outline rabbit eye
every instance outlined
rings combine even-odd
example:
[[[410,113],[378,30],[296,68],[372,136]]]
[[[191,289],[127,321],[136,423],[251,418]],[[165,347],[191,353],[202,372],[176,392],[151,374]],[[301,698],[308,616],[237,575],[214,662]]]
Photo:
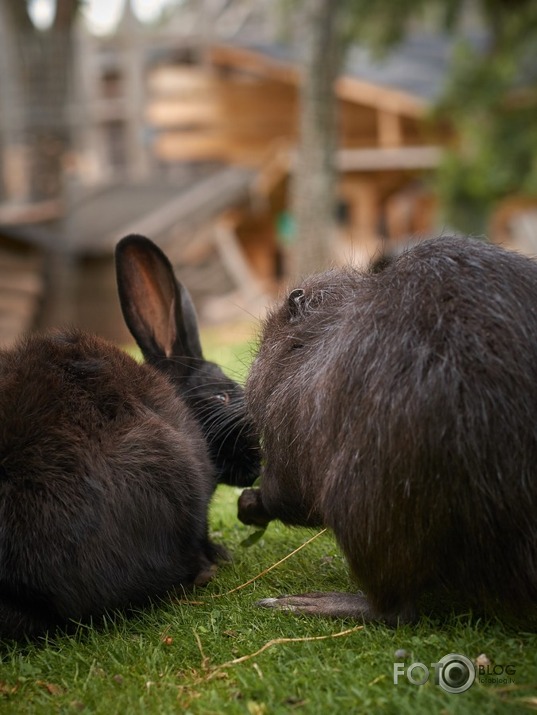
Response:
[[[229,403],[230,399],[230,395],[226,392],[222,392],[215,395],[214,396],[215,399],[225,404]]]

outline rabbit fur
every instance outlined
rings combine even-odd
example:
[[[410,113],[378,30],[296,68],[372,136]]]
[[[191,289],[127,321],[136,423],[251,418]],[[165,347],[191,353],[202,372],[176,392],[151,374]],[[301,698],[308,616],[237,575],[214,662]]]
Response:
[[[239,500],[239,518],[246,523],[262,525],[275,518],[292,525],[330,527],[346,557],[353,576],[365,593],[314,593],[265,599],[261,605],[306,613],[384,620],[389,623],[416,619],[427,600],[456,606],[534,620],[537,604],[537,263],[529,258],[476,239],[443,237],[425,241],[367,273],[350,268],[336,269],[307,278],[274,309],[263,326],[260,347],[246,385],[247,406],[261,437],[266,460],[260,490],[245,490]]]
[[[210,578],[221,550],[208,539],[207,508],[218,481],[245,486],[253,483],[258,473],[259,457],[256,436],[244,413],[242,389],[202,356],[195,313],[188,292],[175,278],[169,260],[149,239],[132,235],[119,242],[116,255],[120,301],[128,324],[148,362],[143,365],[106,341],[73,329],[27,336],[13,349],[0,352],[0,638],[32,638],[58,626],[68,629],[114,609],[141,606],[174,590],[204,583]]]

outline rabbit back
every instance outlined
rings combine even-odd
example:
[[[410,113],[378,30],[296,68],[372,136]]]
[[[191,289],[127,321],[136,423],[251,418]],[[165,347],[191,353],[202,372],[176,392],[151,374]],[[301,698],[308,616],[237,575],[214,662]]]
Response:
[[[393,615],[412,608],[425,591],[449,591],[466,602],[512,610],[534,609],[537,602],[537,436],[537,265],[527,258],[481,242],[455,238],[443,238],[418,245],[374,274],[345,269],[328,272],[304,281],[293,306],[292,295],[267,320],[259,353],[247,385],[247,400],[262,435],[267,458],[261,493],[266,512],[289,523],[324,524],[332,527],[354,573],[368,595],[376,614]]]
[[[0,353],[0,614],[4,611],[3,635],[15,636],[72,619],[83,619],[116,607],[139,604],[176,586],[191,584],[204,566],[204,551],[207,534],[206,510],[214,487],[214,475],[202,433],[182,401],[174,393],[167,379],[150,366],[137,364],[133,359],[97,338],[74,331],[28,338],[12,351]]]

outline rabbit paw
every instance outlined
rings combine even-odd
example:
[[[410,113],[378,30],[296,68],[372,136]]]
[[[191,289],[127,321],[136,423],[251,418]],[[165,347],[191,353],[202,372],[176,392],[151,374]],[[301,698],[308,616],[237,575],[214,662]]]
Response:
[[[218,567],[214,563],[206,566],[199,572],[194,580],[194,585],[198,587],[207,585],[212,579],[215,575]]]
[[[257,605],[267,608],[290,611],[294,613],[345,618],[358,618],[369,621],[372,617],[371,608],[367,599],[364,595],[358,594],[313,592],[294,596],[282,596],[274,598],[266,598],[258,601]]]
[[[372,607],[366,596],[361,593],[352,594],[339,592],[312,592],[293,596],[284,596],[261,599],[256,605],[267,608],[289,611],[293,613],[363,620],[364,622],[375,621],[381,621],[387,625],[395,627],[400,624],[417,622],[418,612],[414,605],[410,604],[392,612],[380,612]]]
[[[243,524],[261,527],[266,527],[272,518],[266,512],[261,499],[261,493],[259,489],[245,489],[241,494],[238,501],[238,518]]]

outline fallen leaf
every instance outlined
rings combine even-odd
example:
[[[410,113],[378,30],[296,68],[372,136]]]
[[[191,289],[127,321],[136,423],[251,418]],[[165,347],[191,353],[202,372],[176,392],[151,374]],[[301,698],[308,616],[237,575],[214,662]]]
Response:
[[[18,689],[18,685],[11,685],[5,682],[1,681],[0,682],[0,695],[7,696],[14,694]]]
[[[49,694],[56,696],[63,694],[63,688],[55,684],[42,681],[37,681],[37,685],[47,690]]]
[[[485,667],[491,665],[491,661],[487,655],[483,653],[482,653],[475,659],[475,663],[478,667],[480,666]]]

